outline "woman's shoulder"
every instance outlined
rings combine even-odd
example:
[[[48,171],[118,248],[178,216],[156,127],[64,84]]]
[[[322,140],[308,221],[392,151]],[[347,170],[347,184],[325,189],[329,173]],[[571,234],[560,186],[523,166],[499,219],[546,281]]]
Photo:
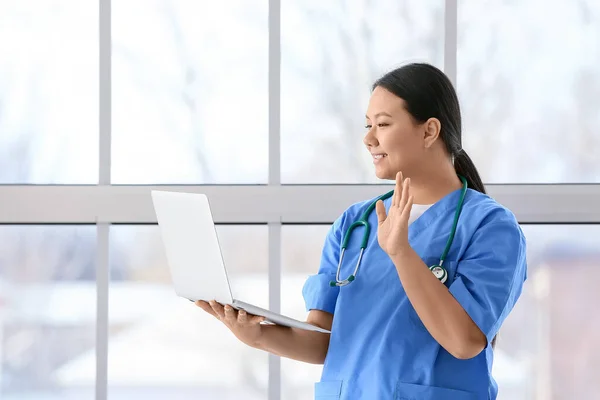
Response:
[[[468,218],[472,226],[479,227],[490,224],[497,224],[507,226],[511,226],[520,232],[520,227],[516,216],[510,209],[487,194],[476,191],[470,188],[467,193],[461,214]]]
[[[333,223],[333,228],[346,229],[350,225],[358,220],[364,213],[368,208],[380,195],[378,195],[371,198],[366,199],[355,202],[346,207]],[[374,209],[372,212],[375,213]]]
[[[361,217],[364,213],[382,194],[378,194],[378,195],[370,198],[352,203],[346,208],[342,214],[342,216],[346,216],[347,218],[352,219],[353,223],[357,219]]]

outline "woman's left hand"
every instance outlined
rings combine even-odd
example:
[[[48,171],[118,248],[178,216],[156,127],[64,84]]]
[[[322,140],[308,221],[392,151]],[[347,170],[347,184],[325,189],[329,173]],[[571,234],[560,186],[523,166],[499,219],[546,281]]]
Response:
[[[403,179],[402,173],[398,172],[396,178],[396,184],[390,207],[387,216],[383,201],[379,200],[376,205],[376,211],[378,219],[378,240],[380,247],[391,257],[411,248],[408,241],[408,224],[413,202],[413,198],[410,194],[410,178]]]

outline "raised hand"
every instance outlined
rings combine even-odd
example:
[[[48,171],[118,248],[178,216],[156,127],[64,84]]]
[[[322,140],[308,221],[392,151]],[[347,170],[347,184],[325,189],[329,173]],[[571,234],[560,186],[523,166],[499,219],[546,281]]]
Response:
[[[394,256],[405,250],[410,248],[408,240],[408,224],[413,202],[413,198],[410,194],[410,178],[403,179],[402,173],[398,172],[396,176],[396,184],[392,198],[392,202],[386,216],[385,206],[381,200],[376,203],[376,211],[378,219],[378,241],[381,248],[390,256]]]

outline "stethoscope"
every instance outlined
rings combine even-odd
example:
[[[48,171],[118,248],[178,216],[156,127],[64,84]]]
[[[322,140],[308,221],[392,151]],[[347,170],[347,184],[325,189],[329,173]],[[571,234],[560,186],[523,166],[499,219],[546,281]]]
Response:
[[[394,192],[393,190],[380,196],[373,201],[357,221],[356,221],[346,230],[341,248],[341,252],[336,274],[336,281],[330,281],[330,287],[343,286],[347,285],[356,279],[357,273],[369,238],[370,230],[370,225],[367,219],[376,206],[377,201],[390,198]],[[348,246],[353,229],[363,225],[365,229],[362,237],[361,248],[354,271],[346,280],[340,280],[340,271],[343,261],[345,251]],[[443,266],[444,261],[449,251],[455,235],[458,221],[461,212],[468,186],[466,179],[459,175],[463,185],[461,195],[457,206],[451,231],[444,250],[440,258],[439,264],[428,267],[440,282],[445,283],[448,277],[447,271]]]

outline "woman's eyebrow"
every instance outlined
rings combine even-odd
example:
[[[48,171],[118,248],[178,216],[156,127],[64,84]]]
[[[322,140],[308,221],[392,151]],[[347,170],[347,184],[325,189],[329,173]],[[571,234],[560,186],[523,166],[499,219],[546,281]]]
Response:
[[[386,112],[380,112],[376,114],[375,114],[374,118],[377,118],[379,116],[386,116],[391,117],[391,115]],[[366,115],[364,116],[368,119],[370,118]]]

